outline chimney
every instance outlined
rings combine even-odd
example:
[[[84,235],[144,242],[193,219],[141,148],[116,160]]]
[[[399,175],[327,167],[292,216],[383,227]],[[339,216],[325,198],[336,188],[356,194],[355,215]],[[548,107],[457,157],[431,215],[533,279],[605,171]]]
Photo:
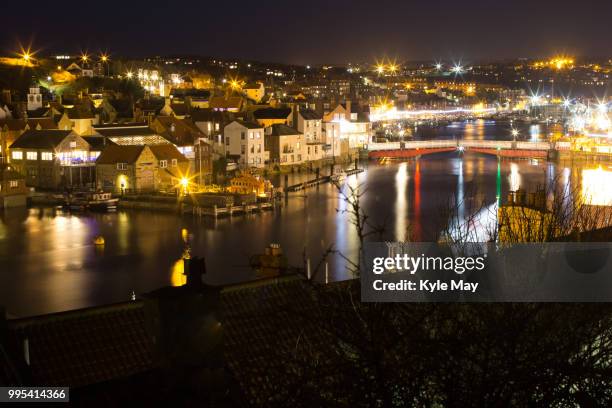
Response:
[[[203,284],[202,281],[202,275],[206,273],[206,269],[205,260],[203,257],[192,257],[194,258],[184,259],[184,273],[187,277],[186,286],[198,290],[202,289]]]

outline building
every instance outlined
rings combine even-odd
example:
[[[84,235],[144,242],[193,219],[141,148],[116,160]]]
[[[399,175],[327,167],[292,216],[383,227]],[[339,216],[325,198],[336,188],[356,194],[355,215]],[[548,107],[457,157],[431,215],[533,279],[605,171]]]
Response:
[[[259,176],[246,173],[244,173],[231,179],[228,189],[230,192],[238,194],[255,194],[258,196],[265,196],[270,193],[273,189],[271,182]]]
[[[10,146],[11,154],[10,163],[15,169],[26,177],[26,185],[38,188],[53,189],[91,185],[94,181],[94,165],[102,147],[106,143],[105,139],[98,137],[90,137],[89,141],[75,132],[68,130],[27,130]]]
[[[157,133],[145,123],[127,123],[129,124],[113,125],[108,125],[96,126],[94,129],[96,133],[107,138],[116,144],[123,145],[146,145],[167,144],[171,142]]]
[[[264,127],[254,122],[239,120],[234,120],[224,128],[224,135],[226,156],[236,160],[240,168],[244,168],[255,167],[259,168],[263,167],[269,158],[265,148]]]
[[[296,106],[293,116],[293,127],[304,134],[305,140],[308,142],[318,142],[322,141],[322,117],[312,110],[308,109],[302,109]]]
[[[57,125],[52,118],[22,119],[14,119],[8,118],[4,120],[0,120],[0,162],[10,163],[10,152],[8,148],[19,136],[27,130],[44,130],[57,129]]]
[[[209,101],[209,107],[214,110],[221,111],[236,112],[240,112],[244,105],[244,98],[241,96],[233,96],[229,97],[221,96],[212,96]]]
[[[161,145],[141,146],[131,145],[110,145],[103,150],[96,162],[96,172],[97,188],[107,191],[123,193],[130,192],[175,191],[179,190],[183,178],[189,177],[189,161],[171,144]]]
[[[275,124],[266,128],[265,141],[266,150],[269,151],[270,163],[281,165],[296,165],[301,164],[306,160],[304,135],[300,132],[284,124]]]
[[[323,140],[325,144],[324,149],[326,158],[336,158],[348,154],[348,141],[345,139],[341,139],[340,126],[340,122],[323,122],[322,126]]]
[[[223,130],[227,124],[231,123],[234,119],[234,115],[232,113],[224,111],[218,111],[208,108],[210,109],[194,109],[191,113],[191,119],[197,128],[203,133],[205,138],[210,142],[213,149],[213,153],[218,156],[225,156],[225,151],[223,139]]]
[[[340,132],[340,138],[348,140],[349,149],[357,149],[361,148],[370,141],[372,134],[372,125],[366,112],[351,104],[351,101],[346,101],[346,104],[339,104],[332,110],[323,116],[323,122],[334,122],[339,124]]]
[[[11,207],[25,206],[28,192],[25,182],[25,177],[11,168],[11,166],[4,164],[0,164],[0,209]]]
[[[40,87],[36,85],[32,85],[29,89],[29,92],[27,96],[27,111],[36,111],[42,108],[43,103],[42,99],[42,95],[40,91]]]
[[[242,89],[245,95],[248,99],[253,101],[256,103],[260,103],[263,99],[265,95],[265,88],[263,82],[258,82],[254,83],[246,84]]]

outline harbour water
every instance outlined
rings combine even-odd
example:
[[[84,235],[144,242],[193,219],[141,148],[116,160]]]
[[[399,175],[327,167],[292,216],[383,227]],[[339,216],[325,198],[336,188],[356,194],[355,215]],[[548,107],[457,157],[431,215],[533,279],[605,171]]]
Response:
[[[333,246],[347,256],[354,256],[358,243],[355,231],[348,222],[345,203],[333,185],[326,184],[307,190],[291,194],[282,207],[274,211],[222,218],[216,220],[161,212],[128,211],[106,214],[72,214],[51,208],[33,208],[0,212],[0,302],[12,316],[34,315],[129,300],[132,292],[139,294],[164,286],[183,283],[181,256],[188,243],[194,255],[206,257],[206,283],[223,284],[245,281],[255,277],[249,265],[249,256],[261,252],[270,243],[279,243],[292,265],[302,266],[305,258],[310,258],[312,265],[316,265],[327,248]],[[384,226],[384,239],[429,241],[436,238],[440,231],[447,227],[448,219],[443,215],[450,202],[465,202],[465,212],[470,212],[470,202],[478,201],[479,205],[494,206],[516,187],[532,190],[559,175],[571,180],[612,183],[612,169],[604,168],[598,178],[584,178],[583,167],[567,168],[551,163],[531,160],[499,160],[495,156],[452,152],[422,157],[408,162],[382,164],[375,162],[361,163],[367,171],[348,178],[345,182],[361,192],[363,208],[374,224]],[[452,137],[508,139],[508,125],[482,121],[454,124],[434,130],[426,130],[416,136],[429,138]],[[330,279],[349,279],[342,257],[330,259]],[[526,138],[543,138],[545,131],[527,127],[521,130]],[[290,174],[289,183],[294,184],[313,176],[304,174]],[[103,247],[93,245],[94,238],[101,235],[106,240]],[[272,181],[277,185],[283,181],[281,176]],[[606,204],[607,197],[599,197]]]

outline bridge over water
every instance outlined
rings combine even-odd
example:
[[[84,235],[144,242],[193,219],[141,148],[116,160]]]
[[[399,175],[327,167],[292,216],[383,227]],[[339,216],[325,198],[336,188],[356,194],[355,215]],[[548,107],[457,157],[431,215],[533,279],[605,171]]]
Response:
[[[512,141],[482,140],[475,140],[455,139],[453,140],[433,140],[375,143],[371,143],[367,145],[368,157],[374,159],[391,158],[407,158],[436,153],[455,151],[470,151],[485,154],[489,154],[502,157],[529,158],[545,158],[549,157],[549,152],[554,149],[554,145],[548,142]]]

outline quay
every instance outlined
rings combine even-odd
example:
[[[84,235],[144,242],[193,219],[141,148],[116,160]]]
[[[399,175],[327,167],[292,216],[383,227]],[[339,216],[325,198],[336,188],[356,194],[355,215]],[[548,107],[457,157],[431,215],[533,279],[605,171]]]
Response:
[[[204,216],[208,216],[216,218],[220,216],[231,216],[235,214],[245,214],[255,212],[261,212],[267,210],[274,210],[275,206],[273,202],[262,202],[260,203],[226,206],[226,207],[214,205],[211,207],[187,205],[183,207],[183,214],[187,214],[191,213],[192,215],[201,217]]]
[[[299,191],[322,184],[327,183],[332,181],[332,176],[322,176],[317,178],[300,183],[285,187],[285,193],[291,192],[295,192]],[[347,176],[355,175],[364,171],[364,169],[360,168],[354,168],[349,170],[345,170],[344,173]]]

